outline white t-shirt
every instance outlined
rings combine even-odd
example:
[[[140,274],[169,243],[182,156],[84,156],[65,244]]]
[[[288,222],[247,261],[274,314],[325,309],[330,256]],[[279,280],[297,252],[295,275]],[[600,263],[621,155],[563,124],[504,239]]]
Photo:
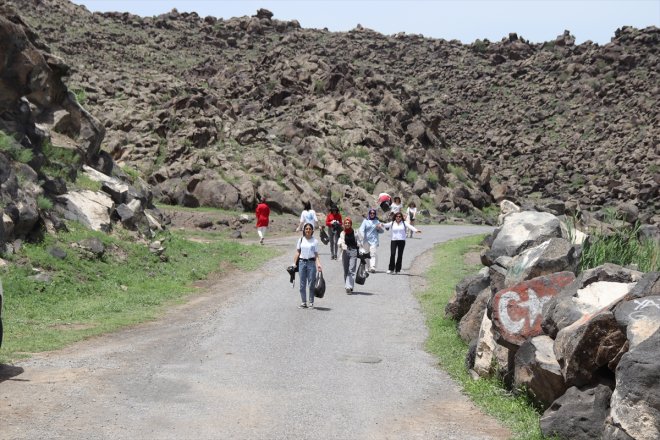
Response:
[[[417,208],[415,207],[408,207],[406,212],[408,220],[414,220],[416,217]]]
[[[303,210],[301,214],[300,221],[303,225],[309,223],[313,225],[314,229],[316,229],[318,220],[316,213],[313,209],[309,209],[311,210]]]
[[[401,204],[392,203],[390,207],[392,214],[400,213],[402,206]]]
[[[307,259],[315,259],[318,252],[318,241],[313,236],[309,240],[305,237],[303,237],[297,241],[297,250],[300,250],[300,258]]]
[[[418,229],[411,225],[407,221],[403,221],[399,223],[395,221],[384,223],[385,229],[391,229],[392,233],[391,238],[392,241],[405,240],[406,236],[407,228],[414,232],[418,232]]]

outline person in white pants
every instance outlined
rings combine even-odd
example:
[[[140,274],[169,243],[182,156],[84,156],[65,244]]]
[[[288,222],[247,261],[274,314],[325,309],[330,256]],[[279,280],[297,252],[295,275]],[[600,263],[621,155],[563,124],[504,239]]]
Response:
[[[358,233],[362,243],[362,247],[366,249],[371,254],[369,271],[373,273],[376,271],[376,265],[377,261],[376,254],[379,244],[379,235],[385,232],[385,230],[382,224],[377,217],[377,213],[375,208],[370,208],[368,212],[367,218],[364,219],[359,229]]]

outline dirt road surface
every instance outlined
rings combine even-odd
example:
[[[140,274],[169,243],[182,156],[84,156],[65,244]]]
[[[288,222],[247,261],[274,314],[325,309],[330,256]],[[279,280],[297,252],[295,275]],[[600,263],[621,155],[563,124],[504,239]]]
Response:
[[[287,251],[252,274],[238,273],[220,281],[184,305],[173,309],[157,321],[79,343],[66,349],[37,355],[17,365],[0,367],[0,439],[444,439],[507,439],[511,433],[475,408],[423,348],[427,333],[423,315],[411,289],[424,285],[423,271],[430,261],[428,251],[436,243],[456,237],[488,231],[485,227],[459,226],[428,226],[406,245],[402,275],[386,275],[390,237],[384,235],[379,254],[379,272],[371,275],[353,295],[345,295],[340,261],[329,260],[329,246],[322,246],[322,260],[327,287],[325,298],[316,300],[317,309],[299,309],[298,284],[292,289],[284,268],[291,263],[296,237],[279,237],[266,242]]]

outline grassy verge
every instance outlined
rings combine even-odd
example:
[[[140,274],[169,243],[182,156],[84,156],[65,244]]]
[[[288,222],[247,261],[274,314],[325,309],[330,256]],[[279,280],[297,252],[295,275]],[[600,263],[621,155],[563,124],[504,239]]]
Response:
[[[70,232],[47,236],[41,244],[25,244],[1,273],[5,296],[4,325],[4,340],[0,356],[0,362],[5,363],[28,357],[32,353],[56,349],[85,338],[156,318],[163,313],[165,306],[182,302],[185,297],[194,291],[193,282],[205,278],[211,273],[225,272],[234,269],[245,270],[254,269],[276,254],[274,249],[256,245],[247,245],[207,235],[204,243],[188,240],[184,232],[172,232],[159,237],[164,243],[166,261],[151,253],[144,243],[136,243],[127,237],[117,237],[89,231],[77,225],[69,225]],[[102,241],[107,251],[101,258],[90,257],[75,244],[92,237]],[[63,259],[52,255],[55,247],[67,253]],[[34,278],[36,274],[46,275],[50,280],[42,281]]]
[[[510,393],[495,379],[487,379],[473,380],[469,375],[464,364],[468,348],[458,335],[457,323],[444,315],[444,308],[454,291],[455,286],[462,278],[479,270],[481,266],[472,266],[464,262],[463,255],[477,249],[484,236],[473,236],[444,243],[434,250],[434,263],[428,273],[428,288],[418,294],[422,307],[425,312],[429,329],[429,338],[427,342],[427,350],[438,358],[440,366],[463,387],[464,392],[481,408],[487,413],[494,416],[513,431],[515,439],[543,439],[539,427],[539,414],[524,397],[515,396]]]

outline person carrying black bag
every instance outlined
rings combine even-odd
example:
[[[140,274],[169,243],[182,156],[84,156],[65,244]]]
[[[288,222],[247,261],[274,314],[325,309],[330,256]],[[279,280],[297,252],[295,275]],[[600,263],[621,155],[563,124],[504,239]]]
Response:
[[[343,231],[340,233],[338,241],[338,247],[342,252],[342,263],[344,272],[345,290],[347,294],[351,294],[353,291],[357,266],[358,248],[359,248],[355,232],[352,228],[352,222],[351,218],[347,216],[343,222]]]
[[[308,223],[303,226],[303,236],[297,241],[296,250],[293,267],[298,266],[300,278],[300,294],[302,302],[299,308],[314,308],[314,290],[317,271],[321,272],[322,270],[318,251],[319,247],[318,241],[313,236],[314,228],[312,224]]]

